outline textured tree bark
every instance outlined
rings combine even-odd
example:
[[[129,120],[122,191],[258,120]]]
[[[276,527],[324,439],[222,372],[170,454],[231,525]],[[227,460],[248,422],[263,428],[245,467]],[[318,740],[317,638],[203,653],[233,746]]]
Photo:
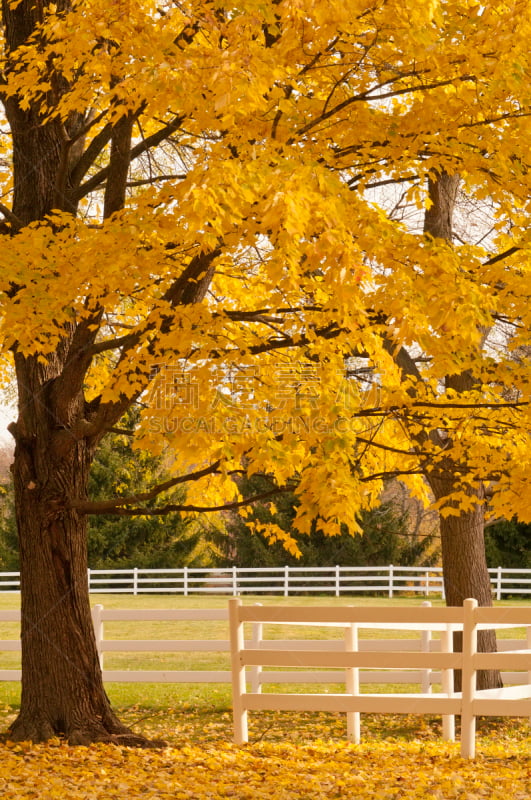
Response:
[[[444,171],[428,180],[428,195],[432,205],[425,211],[424,226],[424,232],[435,238],[441,238],[451,243],[453,234],[453,215],[459,184],[459,175],[450,175]]]
[[[43,741],[61,734],[74,744],[113,740],[128,744],[148,744],[144,738],[135,735],[116,718],[104,689],[91,616],[87,578],[87,518],[69,507],[69,500],[86,500],[88,475],[98,436],[85,437],[86,410],[82,387],[88,363],[86,353],[93,341],[90,322],[97,322],[98,310],[92,319],[64,328],[58,348],[43,361],[13,349],[19,398],[17,423],[10,427],[16,441],[13,467],[20,554],[21,590],[22,692],[20,713],[9,734],[14,740]],[[58,184],[64,182],[64,164],[69,162],[69,124],[43,120],[37,107],[23,107],[14,95],[5,101],[5,108],[12,135],[14,178],[13,213],[19,227],[43,218],[57,206]],[[3,0],[2,12],[7,54],[6,73],[17,60],[16,48],[28,41],[42,13],[42,4],[24,0],[15,5]],[[69,0],[57,0],[59,10],[69,7]],[[12,286],[14,297],[21,287]],[[79,125],[78,114],[71,124]]]
[[[20,549],[21,592],[22,688],[21,712],[11,731],[12,739],[40,741],[62,734],[72,743],[83,743],[104,738],[104,733],[125,733],[125,729],[115,719],[103,688],[92,624],[87,588],[86,521],[73,512],[63,510],[65,497],[84,495],[90,461],[85,440],[65,442],[65,437],[53,429],[53,420],[47,421],[45,408],[37,409],[37,402],[24,409],[17,424],[14,478]]]
[[[446,601],[449,606],[461,606],[466,598],[475,598],[481,606],[492,606],[492,593],[485,552],[484,531],[484,508],[481,503],[483,488],[478,487],[478,502],[471,511],[463,511],[457,516],[440,517],[440,526],[443,570]],[[425,214],[424,233],[452,242],[452,221],[460,177],[442,172],[429,181],[429,196],[432,204]],[[454,487],[454,475],[460,472],[459,466],[451,458],[451,441],[446,441],[448,457],[443,469],[436,474],[430,473],[427,478],[437,500],[449,495]],[[480,689],[497,688],[503,685],[499,671],[479,671],[476,684]],[[445,384],[459,392],[473,388],[473,378],[468,372],[447,377]],[[496,652],[495,631],[480,631],[478,638],[478,649],[482,652]],[[462,636],[455,634],[453,647],[459,651],[462,647]],[[456,690],[460,689],[461,677],[458,671],[455,675]]]
[[[43,366],[34,359],[16,356],[17,377],[20,391],[19,417],[12,429],[16,443],[13,469],[20,554],[21,594],[22,690],[20,714],[9,732],[13,740],[43,741],[62,734],[74,745],[97,741],[118,741],[128,744],[147,743],[121,724],[113,712],[104,689],[92,622],[87,581],[86,517],[67,507],[70,498],[84,499],[93,449],[90,442],[75,435],[76,423],[84,412],[82,394],[54,396],[54,387],[61,364],[61,350],[66,351],[66,345]]]

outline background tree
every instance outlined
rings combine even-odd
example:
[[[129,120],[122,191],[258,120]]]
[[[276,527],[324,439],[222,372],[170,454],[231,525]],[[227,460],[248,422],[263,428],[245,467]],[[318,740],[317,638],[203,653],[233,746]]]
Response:
[[[207,534],[207,527],[198,519],[189,519],[176,512],[158,515],[154,513],[160,504],[155,497],[146,507],[147,515],[130,517],[100,515],[91,517],[88,528],[88,563],[92,569],[145,568],[205,567],[213,565],[219,556],[219,550]],[[89,494],[96,502],[113,496],[138,494],[148,490],[154,484],[170,478],[161,458],[143,450],[133,450],[129,432],[124,434],[112,433],[107,436],[98,450],[92,466],[89,482]],[[185,490],[181,488],[169,493],[165,500],[178,505],[185,503]]]
[[[273,503],[256,503],[246,519],[232,513],[226,523],[226,529],[219,543],[226,554],[221,564],[244,567],[282,566],[286,564],[300,567],[325,566],[373,566],[394,564],[407,566],[418,565],[433,565],[439,556],[433,546],[433,535],[417,538],[410,533],[407,513],[398,509],[390,502],[384,503],[377,508],[363,512],[360,517],[361,533],[352,535],[344,528],[339,535],[331,537],[326,536],[314,526],[310,533],[298,539],[299,554],[287,553],[283,540],[267,534],[273,525],[286,535],[291,533],[298,504],[296,496],[291,492],[284,492],[275,497]],[[244,494],[256,494],[267,490],[268,482],[255,476],[239,487]]]
[[[511,569],[531,569],[531,525],[524,523],[520,523],[514,519],[499,521],[487,527],[486,532],[486,554],[489,567],[494,568],[500,566]]]
[[[442,455],[437,463],[430,464],[425,471],[427,481],[437,501],[442,504],[440,526],[444,583],[446,600],[449,605],[461,605],[468,596],[476,597],[481,605],[490,605],[493,599],[485,551],[485,508],[484,504],[485,480],[481,474],[468,475],[464,482],[462,475],[469,473],[468,465],[469,451],[458,448],[454,457],[456,434],[451,424],[444,428],[427,425],[405,413],[404,422],[417,449],[430,440]],[[458,174],[441,171],[429,179],[429,204],[424,216],[424,233],[431,239],[452,245],[454,234],[453,219],[460,178]],[[474,392],[481,396],[484,382],[474,368],[458,369],[444,376],[444,389],[459,397]],[[417,387],[410,389],[412,396],[418,397],[420,387],[425,390],[423,376],[409,353],[402,347],[395,355],[395,359],[402,372],[404,381],[412,377]],[[479,671],[477,678],[478,686],[484,688],[502,686],[500,673]],[[478,637],[479,650],[491,651],[496,649],[495,631],[482,631]],[[457,491],[462,493],[468,501],[456,510],[445,502]],[[487,338],[486,326],[478,323],[478,337],[476,345],[479,354]],[[454,633],[454,647],[458,650],[462,649],[462,634]],[[456,673],[455,688],[461,690],[460,676]]]
[[[141,742],[116,719],[103,687],[91,622],[86,576],[88,515],[236,510],[265,495],[242,499],[233,477],[261,472],[283,489],[297,480],[294,532],[359,530],[359,513],[378,504],[384,479],[397,475],[429,503],[423,476],[430,478],[442,516],[462,521],[449,524],[444,551],[447,592],[462,552],[468,567],[457,574],[455,598],[468,593],[487,603],[480,516],[487,500],[493,515],[529,521],[529,358],[516,362],[496,347],[496,331],[511,330],[509,351],[527,343],[531,324],[529,293],[529,61],[530,8],[527,0],[485,4],[392,0],[384,4],[245,0],[236,6],[195,0],[99,4],[86,0],[4,1],[2,5],[4,106],[0,268],[1,346],[7,369],[14,364],[18,394],[13,473],[22,580],[22,701],[12,738],[42,740],[62,733],[73,743],[106,740]],[[88,496],[89,471],[98,447],[140,397],[145,405],[137,433],[139,445],[159,455],[169,446],[178,454],[170,478],[133,495],[98,500]],[[482,242],[451,242],[453,190],[459,174],[470,201],[491,203],[494,227]],[[425,231],[395,221],[378,200],[377,192],[395,186],[427,213]],[[176,503],[165,493],[186,484],[186,502]]]

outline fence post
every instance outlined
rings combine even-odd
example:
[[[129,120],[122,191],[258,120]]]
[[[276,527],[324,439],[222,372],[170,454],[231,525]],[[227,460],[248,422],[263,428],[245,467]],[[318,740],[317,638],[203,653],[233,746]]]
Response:
[[[338,597],[340,596],[340,566],[336,564],[335,571],[335,596]]]
[[[240,619],[241,598],[229,598],[230,640],[231,654],[234,733],[235,744],[241,744],[248,741],[248,715],[243,703],[243,696],[246,692],[245,666],[241,664],[241,652],[245,647],[243,624]]]
[[[461,755],[465,758],[474,758],[475,752],[475,742],[476,718],[473,712],[473,702],[476,689],[476,669],[474,665],[474,657],[477,652],[477,625],[475,617],[475,612],[478,605],[477,600],[469,598],[464,601],[463,608],[462,687],[461,734]]]
[[[389,565],[389,589],[388,593],[389,599],[393,597],[394,588],[393,579],[393,564]]]
[[[498,566],[497,570],[496,589],[496,600],[500,600],[502,596],[502,567]]]
[[[261,684],[262,667],[259,665],[251,667],[250,671],[251,675],[250,681],[251,685],[251,691],[254,693],[261,693],[262,689]],[[259,622],[252,622],[252,645],[253,649],[259,649],[263,638],[263,623]],[[261,606],[261,603],[257,603],[256,606]]]
[[[360,712],[349,712],[347,714],[347,738],[356,744],[360,744],[361,732],[361,725]],[[355,667],[350,667],[346,669],[346,690],[349,695],[354,696],[358,696],[360,687],[359,678],[359,668]],[[358,627],[356,623],[352,623],[346,627],[345,634],[345,650],[348,652],[358,652],[359,648],[358,635]]]
[[[287,597],[289,596],[289,567],[287,564],[284,568],[284,596]]]
[[[91,590],[91,570],[89,567],[87,571],[88,588],[89,594]]]
[[[527,648],[529,650],[531,650],[531,626],[526,627],[526,632]],[[531,684],[531,668],[528,672],[528,683]],[[531,716],[529,719],[530,725],[531,723]]]
[[[104,636],[104,629],[102,617],[102,612],[104,608],[102,604],[96,604],[92,609],[92,618],[97,649],[99,656],[99,661],[100,667],[103,671],[103,657],[102,644]]]
[[[421,691],[424,693],[431,693],[432,689],[431,682],[431,669],[424,669],[422,673]],[[421,630],[421,651],[429,653],[430,651],[431,630]],[[421,607],[431,607],[431,601],[424,601]]]
[[[135,567],[133,570],[133,594],[135,597],[138,593],[138,568]]]
[[[188,585],[188,568],[184,566],[183,571],[183,588],[184,596],[187,597],[189,592]]]
[[[455,715],[443,715],[442,719],[443,741],[455,741]],[[452,697],[454,690],[454,674],[452,669],[443,669],[441,678],[442,692],[448,697]],[[440,642],[441,652],[448,653],[453,652],[453,630],[451,624],[447,624],[446,630],[442,631]]]
[[[237,567],[233,565],[232,570],[232,592],[233,596],[237,596],[238,594],[238,580]]]

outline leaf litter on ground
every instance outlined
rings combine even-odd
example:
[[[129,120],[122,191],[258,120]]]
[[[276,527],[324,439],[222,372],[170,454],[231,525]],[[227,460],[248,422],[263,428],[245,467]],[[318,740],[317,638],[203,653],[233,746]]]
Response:
[[[71,800],[107,800],[111,798],[136,800],[206,800],[228,798],[235,800],[327,800],[333,798],[355,798],[361,800],[510,800],[529,800],[531,793],[531,761],[529,729],[526,720],[486,719],[479,720],[477,756],[473,761],[460,758],[459,744],[442,742],[440,719],[410,716],[362,715],[363,742],[358,746],[346,741],[344,716],[312,713],[294,714],[267,712],[250,716],[250,744],[239,746],[232,744],[232,719],[229,710],[209,710],[207,706],[185,706],[162,710],[132,708],[121,711],[122,719],[146,736],[168,740],[169,747],[161,750],[145,750],[106,745],[71,747],[57,739],[45,745],[15,744],[5,740],[0,746],[0,795],[3,800],[52,800],[67,797]],[[4,707],[1,717],[8,722],[16,712]]]

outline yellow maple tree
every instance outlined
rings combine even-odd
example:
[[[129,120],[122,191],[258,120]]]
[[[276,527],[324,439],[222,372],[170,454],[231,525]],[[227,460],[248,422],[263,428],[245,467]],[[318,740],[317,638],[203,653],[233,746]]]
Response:
[[[359,510],[377,504],[383,480],[397,475],[428,503],[426,478],[442,514],[446,591],[451,602],[467,595],[490,601],[482,535],[485,514],[529,517],[529,330],[531,325],[529,235],[530,6],[528,0],[504,2],[287,0],[94,2],[90,0],[4,0],[2,11],[3,53],[1,160],[0,341],[6,371],[14,363],[19,396],[14,473],[21,556],[23,625],[23,695],[13,737],[43,740],[61,732],[72,742],[136,739],[114,716],[103,689],[92,632],[86,581],[86,516],[93,513],[147,514],[149,500],[181,482],[187,485],[187,511],[247,506],[252,499],[240,496],[235,476],[259,472],[271,478],[271,491],[295,485],[300,504],[295,525],[303,534],[314,519],[326,534],[358,529]],[[92,502],[85,487],[97,444],[134,402],[143,406],[139,445],[176,452],[175,477],[141,496]]]

